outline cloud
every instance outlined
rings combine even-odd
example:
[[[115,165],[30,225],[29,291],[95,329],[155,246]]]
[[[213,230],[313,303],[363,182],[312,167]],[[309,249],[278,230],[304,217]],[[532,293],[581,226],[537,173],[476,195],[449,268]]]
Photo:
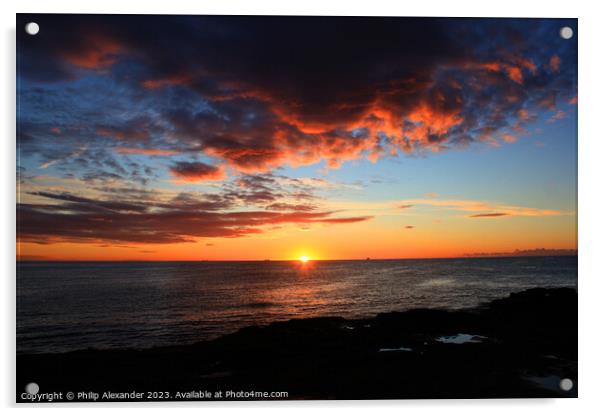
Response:
[[[101,125],[97,126],[96,131],[98,135],[120,141],[141,142],[148,142],[150,138],[150,132],[152,128],[152,121],[145,117],[138,117],[133,119],[127,120],[127,122],[120,126],[108,125]]]
[[[191,76],[186,74],[177,74],[161,79],[149,79],[142,81],[141,85],[145,88],[150,90],[162,88],[167,86],[182,85],[186,84],[191,81]]]
[[[437,211],[448,212],[448,215],[454,215],[465,218],[492,218],[505,216],[520,217],[541,217],[574,215],[573,211],[567,211],[552,209],[513,205],[489,201],[444,199],[408,199],[404,200],[365,201],[333,200],[324,201],[321,208],[329,210],[352,210],[356,213],[379,216],[404,216],[400,211],[400,205],[413,205],[412,212],[421,215],[425,214],[438,216],[443,213]]]
[[[561,110],[557,110],[547,121],[549,123],[553,123],[559,120],[564,119],[567,115],[565,111]]]
[[[507,143],[513,143],[517,141],[518,140],[516,136],[511,134],[505,133],[504,132],[501,136],[503,140]]]
[[[314,221],[310,221],[308,222],[313,222],[331,224],[345,224],[352,223],[361,222],[369,220],[373,218],[372,216],[355,216],[357,217],[337,218],[324,218]]]
[[[517,67],[511,66],[507,66],[506,69],[509,78],[515,82],[519,84],[523,84],[523,75],[521,69]]]
[[[301,204],[279,203],[274,203],[265,207],[269,210],[278,211],[312,211],[318,208],[316,205],[308,204]]]
[[[85,42],[77,47],[65,49],[61,54],[67,62],[78,67],[91,70],[100,70],[113,65],[116,61],[118,56],[124,51],[124,47],[117,41],[103,35],[96,34],[85,37]]]
[[[301,17],[36,15],[48,35],[37,39],[19,36],[20,66],[24,79],[47,84],[85,78],[87,83],[96,83],[97,90],[115,91],[127,108],[106,119],[113,103],[81,96],[84,87],[74,84],[64,112],[73,112],[73,101],[81,103],[81,120],[62,119],[63,125],[79,126],[82,119],[97,125],[95,132],[83,131],[73,139],[88,143],[92,136],[136,143],[140,155],[174,152],[209,156],[238,173],[266,173],[284,166],[298,167],[323,162],[328,169],[338,169],[347,162],[363,159],[376,163],[380,159],[405,154],[437,152],[479,144],[494,146],[512,142],[512,130],[525,128],[539,108],[554,108],[559,97],[567,101],[575,95],[576,52],[546,35],[562,21],[497,19],[440,19]],[[31,102],[42,102],[49,90],[31,88]],[[399,42],[417,33],[421,38],[412,42]],[[29,20],[33,15],[18,15],[19,22]]]
[[[459,211],[464,212],[476,212],[476,214],[472,214],[468,217],[476,218],[483,217],[517,216],[532,217],[566,215],[569,213],[551,209],[544,209],[494,203],[486,201],[466,200],[421,199],[410,199],[396,202],[403,204],[410,204],[418,206],[429,206],[442,209]]]
[[[249,191],[237,190],[226,193],[228,196],[244,203],[245,204],[256,205],[254,206],[261,205],[270,204],[279,199],[283,197],[283,194],[276,192],[272,190],[261,190]]]
[[[470,215],[470,218],[489,218],[498,217],[507,216],[510,214],[504,213],[478,213],[480,214],[476,214]]]
[[[63,157],[58,157],[60,158],[50,160],[44,163],[39,166],[40,169],[46,169],[51,166],[57,163],[66,159],[72,158],[76,158],[80,156],[86,151],[86,147],[82,147],[84,148],[78,149],[67,155]]]
[[[205,200],[193,199],[186,195],[180,196],[166,204],[149,201],[99,200],[66,193],[55,194],[48,192],[41,192],[36,195],[55,202],[51,204],[18,204],[18,230],[19,240],[43,243],[62,241],[92,243],[171,243],[188,242],[203,237],[219,237],[234,238],[263,233],[266,227],[284,224],[295,224],[299,225],[320,224],[328,225],[345,224],[367,221],[373,217],[368,216],[335,217],[333,211],[297,211],[293,210],[284,212],[266,211],[224,211],[224,202],[218,199],[213,201],[209,198]]]
[[[550,58],[549,63],[549,65],[552,71],[556,73],[560,71],[561,60],[559,56],[558,55],[554,55]]]
[[[175,155],[180,153],[179,151],[163,149],[144,148],[128,147],[116,147],[115,149],[117,153],[122,154],[127,154],[155,156],[170,156]]]
[[[214,166],[199,162],[177,162],[170,167],[171,174],[179,180],[185,182],[191,182],[212,181],[225,179],[225,170],[223,166]]]
[[[243,189],[247,189],[255,191],[267,191],[272,190],[274,186],[276,186],[278,182],[278,178],[271,174],[266,174],[264,175],[246,175],[239,177],[236,181],[237,186]]]

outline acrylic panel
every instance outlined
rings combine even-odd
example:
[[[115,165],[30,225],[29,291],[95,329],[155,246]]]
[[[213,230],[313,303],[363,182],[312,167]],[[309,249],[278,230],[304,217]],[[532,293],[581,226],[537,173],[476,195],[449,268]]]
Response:
[[[253,16],[18,14],[17,19],[17,243],[16,400],[20,402],[117,401],[393,399],[577,397],[577,19]]]

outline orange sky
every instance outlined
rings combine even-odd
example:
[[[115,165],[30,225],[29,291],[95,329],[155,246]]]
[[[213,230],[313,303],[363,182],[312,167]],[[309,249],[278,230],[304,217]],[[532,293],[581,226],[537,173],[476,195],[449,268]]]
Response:
[[[540,248],[559,249],[577,249],[574,214],[547,216],[484,218],[470,218],[455,211],[437,211],[437,216],[432,213],[420,214],[418,208],[412,214],[406,209],[396,215],[381,215],[369,221],[352,224],[337,225],[287,226],[258,235],[236,238],[220,238],[200,239],[196,242],[167,244],[143,244],[127,243],[121,244],[64,242],[51,244],[39,244],[28,242],[18,244],[18,252],[23,259],[98,260],[148,260],[152,261],[171,260],[287,260],[307,256],[312,259],[414,258],[443,257],[456,257],[471,253],[502,252]]]

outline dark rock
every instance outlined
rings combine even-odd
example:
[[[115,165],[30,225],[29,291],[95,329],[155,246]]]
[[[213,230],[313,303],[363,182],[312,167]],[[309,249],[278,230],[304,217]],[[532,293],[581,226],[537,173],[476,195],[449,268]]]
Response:
[[[265,327],[250,327],[218,339],[187,346],[167,347],[142,350],[87,350],[58,354],[17,355],[17,401],[22,401],[20,394],[26,384],[33,381],[40,385],[40,392],[95,391],[154,391],[169,392],[172,398],[178,392],[194,390],[223,391],[231,390],[288,392],[288,399],[380,399],[449,398],[577,397],[577,294],[574,289],[533,289],[518,293],[471,310],[451,311],[425,309],[381,314],[372,319],[351,320],[335,317],[304,319],[275,323]],[[438,337],[458,334],[476,335],[475,342],[458,344],[440,342]],[[571,378],[576,385],[569,393],[554,387],[557,379]]]

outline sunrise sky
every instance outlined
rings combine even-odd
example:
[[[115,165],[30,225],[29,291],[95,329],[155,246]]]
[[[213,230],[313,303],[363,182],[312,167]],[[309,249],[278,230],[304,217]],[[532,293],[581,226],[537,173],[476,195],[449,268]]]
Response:
[[[479,252],[504,252],[537,248],[576,249],[576,215],[577,21],[569,19],[426,19],[376,18],[17,15],[18,256],[33,260],[145,260],[324,259],[450,257]],[[29,20],[40,23],[40,34],[31,37],[20,30]],[[568,41],[558,35],[562,26],[572,26],[576,35]]]

